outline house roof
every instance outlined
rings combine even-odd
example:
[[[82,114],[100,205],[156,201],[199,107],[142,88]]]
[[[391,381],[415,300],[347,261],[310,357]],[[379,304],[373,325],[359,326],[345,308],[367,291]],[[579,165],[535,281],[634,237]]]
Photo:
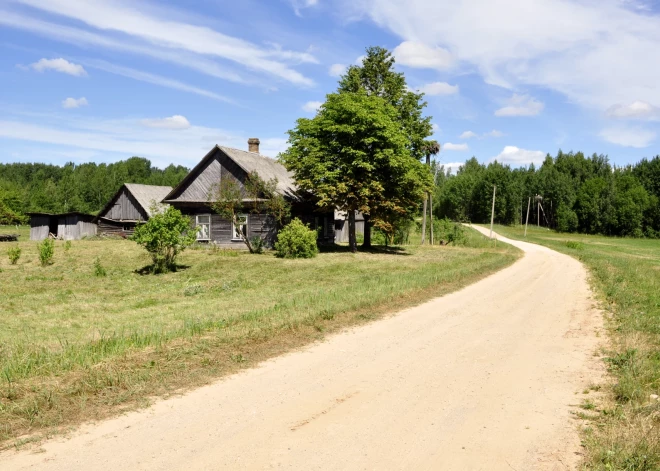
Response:
[[[84,216],[93,218],[95,216],[93,215],[77,211],[70,211],[72,212],[60,213],[53,213],[35,212],[31,212],[25,213],[29,216],[38,216],[59,217],[76,215],[79,216]]]
[[[176,196],[189,185],[193,179],[199,177],[199,173],[206,167],[210,160],[214,157],[217,150],[223,153],[247,173],[256,172],[264,181],[277,180],[277,184],[276,191],[283,196],[295,199],[298,198],[296,185],[292,174],[285,169],[280,163],[269,157],[256,153],[223,146],[215,145],[204,157],[189,173],[178,186],[173,189],[169,194],[164,197],[163,202],[174,201]],[[208,185],[207,181],[204,185]]]
[[[152,216],[151,208],[152,202],[156,202],[158,205],[162,205],[162,200],[172,191],[172,187],[168,186],[160,186],[139,184],[125,183],[113,196],[99,213],[96,219],[103,218],[101,215],[106,214],[123,190],[126,189],[135,199],[142,208],[148,217]]]
[[[150,218],[152,216],[151,207],[153,202],[155,202],[159,205],[161,205],[164,198],[172,191],[172,187],[168,186],[159,186],[139,184],[131,184],[127,183],[124,186],[135,198],[145,211]]]

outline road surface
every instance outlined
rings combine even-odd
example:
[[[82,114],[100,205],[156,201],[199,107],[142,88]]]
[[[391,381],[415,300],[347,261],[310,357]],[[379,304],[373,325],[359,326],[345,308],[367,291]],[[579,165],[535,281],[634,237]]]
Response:
[[[27,450],[0,455],[1,470],[226,470],[241,469],[344,470],[571,470],[581,458],[577,424],[571,413],[582,400],[582,389],[602,374],[593,354],[598,345],[597,331],[603,327],[600,314],[594,309],[584,267],[578,261],[540,246],[499,238],[524,250],[526,255],[513,265],[462,290],[399,313],[391,317],[332,336],[328,340],[277,358],[182,396],[158,402],[149,409],[83,427],[70,438],[58,438],[44,443],[38,452]]]

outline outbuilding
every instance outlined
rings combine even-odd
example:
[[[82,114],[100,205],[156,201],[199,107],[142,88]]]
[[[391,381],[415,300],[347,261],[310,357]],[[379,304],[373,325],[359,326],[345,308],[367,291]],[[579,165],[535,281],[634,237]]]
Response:
[[[94,222],[94,216],[92,215],[79,212],[69,212],[60,214],[36,213],[28,213],[30,220],[30,240],[42,240],[51,236],[59,239],[68,240],[77,240],[86,237],[97,235],[97,226]]]

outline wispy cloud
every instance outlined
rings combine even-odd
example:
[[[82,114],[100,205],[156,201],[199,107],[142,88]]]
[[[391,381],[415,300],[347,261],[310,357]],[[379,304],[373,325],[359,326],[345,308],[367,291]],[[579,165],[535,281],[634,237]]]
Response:
[[[445,82],[434,82],[432,83],[426,84],[419,87],[418,91],[430,96],[440,96],[453,95],[459,93],[459,85],[451,85]]]
[[[639,101],[635,101],[627,105],[616,104],[607,109],[605,113],[607,117],[613,118],[626,119],[651,120],[656,120],[660,119],[660,108],[645,102]]]
[[[77,108],[81,107],[82,106],[86,106],[89,104],[87,98],[83,97],[77,99],[75,98],[69,97],[62,101],[62,107],[66,109]]]
[[[640,148],[648,147],[657,137],[657,132],[646,129],[635,127],[612,127],[602,130],[598,135],[605,141],[625,147]]]
[[[468,144],[464,143],[458,144],[451,143],[447,142],[449,143],[445,143],[441,146],[441,150],[450,151],[466,151],[469,149]]]
[[[43,58],[29,66],[34,70],[40,72],[44,72],[50,70],[74,76],[86,76],[87,74],[83,66],[68,61],[62,58],[50,59]]]
[[[466,131],[462,133],[459,137],[461,139],[473,139],[471,138],[484,139],[489,137],[498,138],[504,136],[504,133],[498,130],[494,130],[487,132],[480,135],[472,131]]]
[[[495,116],[502,117],[529,117],[538,115],[544,108],[544,104],[541,102],[527,95],[514,94],[508,101],[507,105],[495,111]]]
[[[311,113],[315,113],[323,104],[322,102],[318,101],[308,101],[300,108],[306,112]]]
[[[172,115],[174,116],[163,118],[149,119],[145,119],[141,120],[142,124],[148,127],[155,128],[178,130],[181,129],[187,129],[191,127],[190,123],[186,117],[181,115]]]
[[[431,47],[422,42],[416,41],[404,41],[394,49],[393,54],[398,64],[416,68],[425,68],[442,70],[451,67],[454,63],[454,59],[450,52],[443,48],[439,47]]]

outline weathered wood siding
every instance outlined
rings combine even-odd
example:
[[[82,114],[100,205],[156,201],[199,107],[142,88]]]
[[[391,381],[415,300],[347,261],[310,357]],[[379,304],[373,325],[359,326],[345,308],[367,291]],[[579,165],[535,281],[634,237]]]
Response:
[[[49,226],[50,218],[47,216],[43,216],[31,216],[31,220],[30,222],[31,226],[30,233],[30,240],[35,240],[39,241],[47,238],[49,234]]]
[[[119,194],[113,204],[105,213],[98,216],[120,221],[146,221],[148,218],[139,204],[125,187]]]
[[[91,222],[81,220],[79,215],[67,215],[58,217],[58,225],[57,238],[65,240],[78,240],[84,237],[92,236],[97,234],[97,226]]]
[[[104,219],[98,219],[98,233],[106,235],[113,235],[123,237],[127,237],[131,236],[134,232],[136,224],[131,222],[126,222],[116,221]]]

